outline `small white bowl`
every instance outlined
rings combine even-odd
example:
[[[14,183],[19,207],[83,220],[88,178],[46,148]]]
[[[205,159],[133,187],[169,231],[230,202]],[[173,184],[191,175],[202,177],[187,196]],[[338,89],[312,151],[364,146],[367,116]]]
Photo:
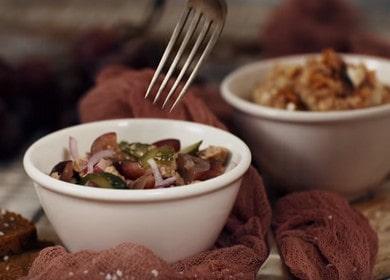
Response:
[[[299,55],[266,60],[251,64],[238,69],[226,77],[221,86],[222,94],[225,100],[235,108],[234,120],[239,128],[242,136],[250,147],[254,158],[257,163],[274,184],[287,191],[318,189],[337,191],[350,198],[356,197],[380,185],[390,170],[390,105],[385,105],[363,109],[327,112],[303,112],[275,109],[258,105],[247,100],[254,88],[276,64],[302,64],[311,55]],[[348,62],[366,64],[368,68],[376,70],[380,81],[386,84],[390,84],[390,60],[358,55],[343,55]]]
[[[249,167],[251,160],[251,154],[245,143],[235,136],[223,130],[200,124],[182,121],[147,119],[123,119],[90,123],[67,128],[53,133],[35,142],[27,151],[24,157],[24,168],[33,181],[38,197],[47,216],[64,245],[72,252],[84,249],[105,249],[127,241],[143,245],[151,249],[159,256],[169,262],[173,262],[195,254],[211,247],[221,231],[232,208],[241,183],[242,177]],[[80,153],[88,151],[93,139],[108,131],[116,131],[119,139],[149,143],[166,138],[176,138],[181,140],[183,147],[203,139],[202,148],[211,145],[219,145],[227,148],[233,153],[227,172],[220,176],[206,181],[182,187],[146,190],[126,190],[102,189],[76,185],[57,180],[47,175],[55,164],[63,159],[64,150],[67,146],[69,135],[78,139]]]

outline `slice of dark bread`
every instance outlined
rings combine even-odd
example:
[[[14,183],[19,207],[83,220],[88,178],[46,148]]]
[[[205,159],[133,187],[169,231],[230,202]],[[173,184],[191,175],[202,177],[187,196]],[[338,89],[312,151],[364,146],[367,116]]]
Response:
[[[35,247],[37,240],[37,234],[35,226],[29,221],[18,214],[6,211],[3,208],[0,212],[0,258],[11,255],[17,254]]]
[[[40,250],[35,248],[34,250],[28,251],[17,255],[7,256],[3,257],[0,261],[0,280],[16,280],[27,275],[30,268],[33,262],[38,255]]]

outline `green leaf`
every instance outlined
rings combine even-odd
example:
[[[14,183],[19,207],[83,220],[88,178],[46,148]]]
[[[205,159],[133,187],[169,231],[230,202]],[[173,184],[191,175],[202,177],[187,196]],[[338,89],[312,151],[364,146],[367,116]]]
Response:
[[[160,146],[162,147],[155,148],[151,150],[144,154],[144,156],[140,159],[140,163],[143,167],[147,167],[148,165],[147,161],[150,159],[154,159],[157,163],[161,164],[165,164],[170,162],[175,159],[175,155],[176,153],[173,147],[169,146]]]
[[[82,178],[81,182],[84,186],[87,182],[91,182],[95,187],[104,188],[125,189],[127,188],[127,184],[119,177],[110,173],[104,172],[100,173],[92,173],[87,175]]]
[[[125,141],[121,141],[119,144],[121,151],[132,157],[136,158],[134,159],[139,159],[144,156],[144,154],[153,149],[154,148],[156,148],[153,145],[141,143],[129,143]]]
[[[185,154],[196,155],[199,151],[199,149],[203,141],[203,140],[200,141],[195,143],[184,148],[180,151],[180,153]]]

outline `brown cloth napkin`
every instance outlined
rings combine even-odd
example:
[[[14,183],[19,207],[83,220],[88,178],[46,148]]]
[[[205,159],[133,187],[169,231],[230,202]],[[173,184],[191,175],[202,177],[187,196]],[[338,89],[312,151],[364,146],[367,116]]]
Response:
[[[95,88],[90,91],[80,102],[80,117],[82,122],[87,122],[99,120],[119,118],[167,118],[193,121],[210,125],[224,129],[225,127],[210,111],[202,100],[194,95],[201,93],[202,88],[192,87],[179,106],[176,107],[173,113],[169,113],[169,111],[161,111],[160,107],[154,105],[150,102],[145,102],[144,95],[154,72],[150,70],[137,71],[129,70],[120,66],[111,66],[102,71],[97,78]],[[171,84],[166,85],[169,88]]]
[[[390,41],[385,40],[365,29],[362,15],[357,7],[355,6],[353,1],[341,0],[324,0],[318,1],[296,0],[285,0],[272,11],[262,27],[260,33],[260,40],[264,56],[271,57],[301,53],[319,52],[323,49],[328,48],[332,48],[339,52],[358,53],[390,57]]]
[[[53,247],[43,250],[35,261],[26,279],[33,280],[44,279],[48,280],[71,279],[218,279],[254,279],[256,272],[267,256],[267,247],[265,241],[266,231],[270,228],[271,212],[267,197],[261,178],[255,169],[251,167],[245,176],[233,210],[222,233],[216,243],[214,248],[173,264],[168,264],[154,255],[151,251],[144,247],[128,243],[100,252],[84,251],[72,254],[68,253],[61,247]],[[127,70],[121,67],[109,67],[98,76],[96,85],[80,102],[80,117],[83,122],[124,117],[151,117],[185,119],[225,128],[210,111],[202,100],[196,96],[202,88],[192,88],[178,108],[171,114],[162,111],[143,99],[144,93],[153,74],[151,70],[137,71]],[[312,216],[306,215],[305,208],[317,213],[315,222],[321,223],[331,213],[335,218],[342,217],[347,226],[352,225],[356,227],[347,227],[342,231],[332,231],[329,223],[320,228],[325,232],[342,235],[344,243],[328,243],[329,254],[333,252],[336,257],[331,261],[341,270],[349,270],[351,261],[362,275],[370,275],[374,263],[361,261],[375,255],[376,239],[370,235],[364,234],[368,232],[373,234],[364,218],[358,215],[349,208],[348,203],[337,195],[324,194],[324,201],[321,193],[306,192],[300,195],[304,198],[295,200],[295,195],[288,196],[278,203],[276,221],[278,237],[282,245],[286,260],[289,260],[290,244],[297,244],[296,242],[284,244],[284,231],[288,237],[291,230],[284,225],[290,221],[283,220],[286,215],[283,209],[289,214],[290,205],[298,220],[302,209],[302,219],[307,219]],[[313,250],[312,254],[305,259],[307,252],[297,249],[311,246],[302,240],[298,245],[295,256],[300,256],[307,261],[302,269],[310,274],[317,269],[324,270],[328,262],[309,262],[308,258],[322,259],[322,252]],[[341,249],[351,256],[346,263],[338,263]],[[306,223],[301,226],[302,234],[312,229]],[[355,234],[352,230],[363,234],[363,240],[355,238]],[[323,235],[318,235],[320,242],[328,242]],[[363,250],[355,257],[354,253],[359,249]],[[313,277],[304,277],[301,279],[321,279]],[[288,263],[293,271],[297,268]],[[367,242],[373,246],[367,248]],[[366,278],[349,278],[353,279],[368,279]],[[333,201],[327,197],[334,197]],[[350,218],[354,222],[347,222]]]
[[[367,220],[358,212],[350,207],[346,200],[333,193],[314,191],[310,192],[297,193],[286,196],[278,201],[274,210],[275,219],[273,224],[277,241],[285,262],[293,275],[300,279],[337,279],[341,280],[362,279],[371,279],[378,247],[378,241],[376,233],[370,227]]]

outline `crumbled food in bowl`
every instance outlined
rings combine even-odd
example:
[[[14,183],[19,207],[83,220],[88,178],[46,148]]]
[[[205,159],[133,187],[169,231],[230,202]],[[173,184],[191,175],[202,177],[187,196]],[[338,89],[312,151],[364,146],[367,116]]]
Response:
[[[356,109],[375,106],[390,103],[390,87],[382,84],[378,80],[375,71],[369,69],[363,64],[351,64],[344,61],[341,56],[333,51],[328,49],[323,51],[319,57],[309,58],[304,65],[277,65],[268,73],[267,77],[256,86],[251,96],[252,101],[258,104],[271,107],[293,111],[328,111]]]
[[[112,132],[99,136],[93,143],[89,153],[83,157],[79,155],[77,141],[74,137],[69,137],[69,153],[72,160],[63,161],[54,166],[49,175],[56,179],[76,184],[101,188],[124,189],[148,189],[181,186],[214,178],[224,173],[231,154],[228,149],[217,146],[210,146],[202,150],[200,148],[202,141],[197,142],[187,147],[181,149],[181,142],[177,139],[164,139],[151,144],[135,142],[131,143],[124,141],[118,143],[116,133]]]

